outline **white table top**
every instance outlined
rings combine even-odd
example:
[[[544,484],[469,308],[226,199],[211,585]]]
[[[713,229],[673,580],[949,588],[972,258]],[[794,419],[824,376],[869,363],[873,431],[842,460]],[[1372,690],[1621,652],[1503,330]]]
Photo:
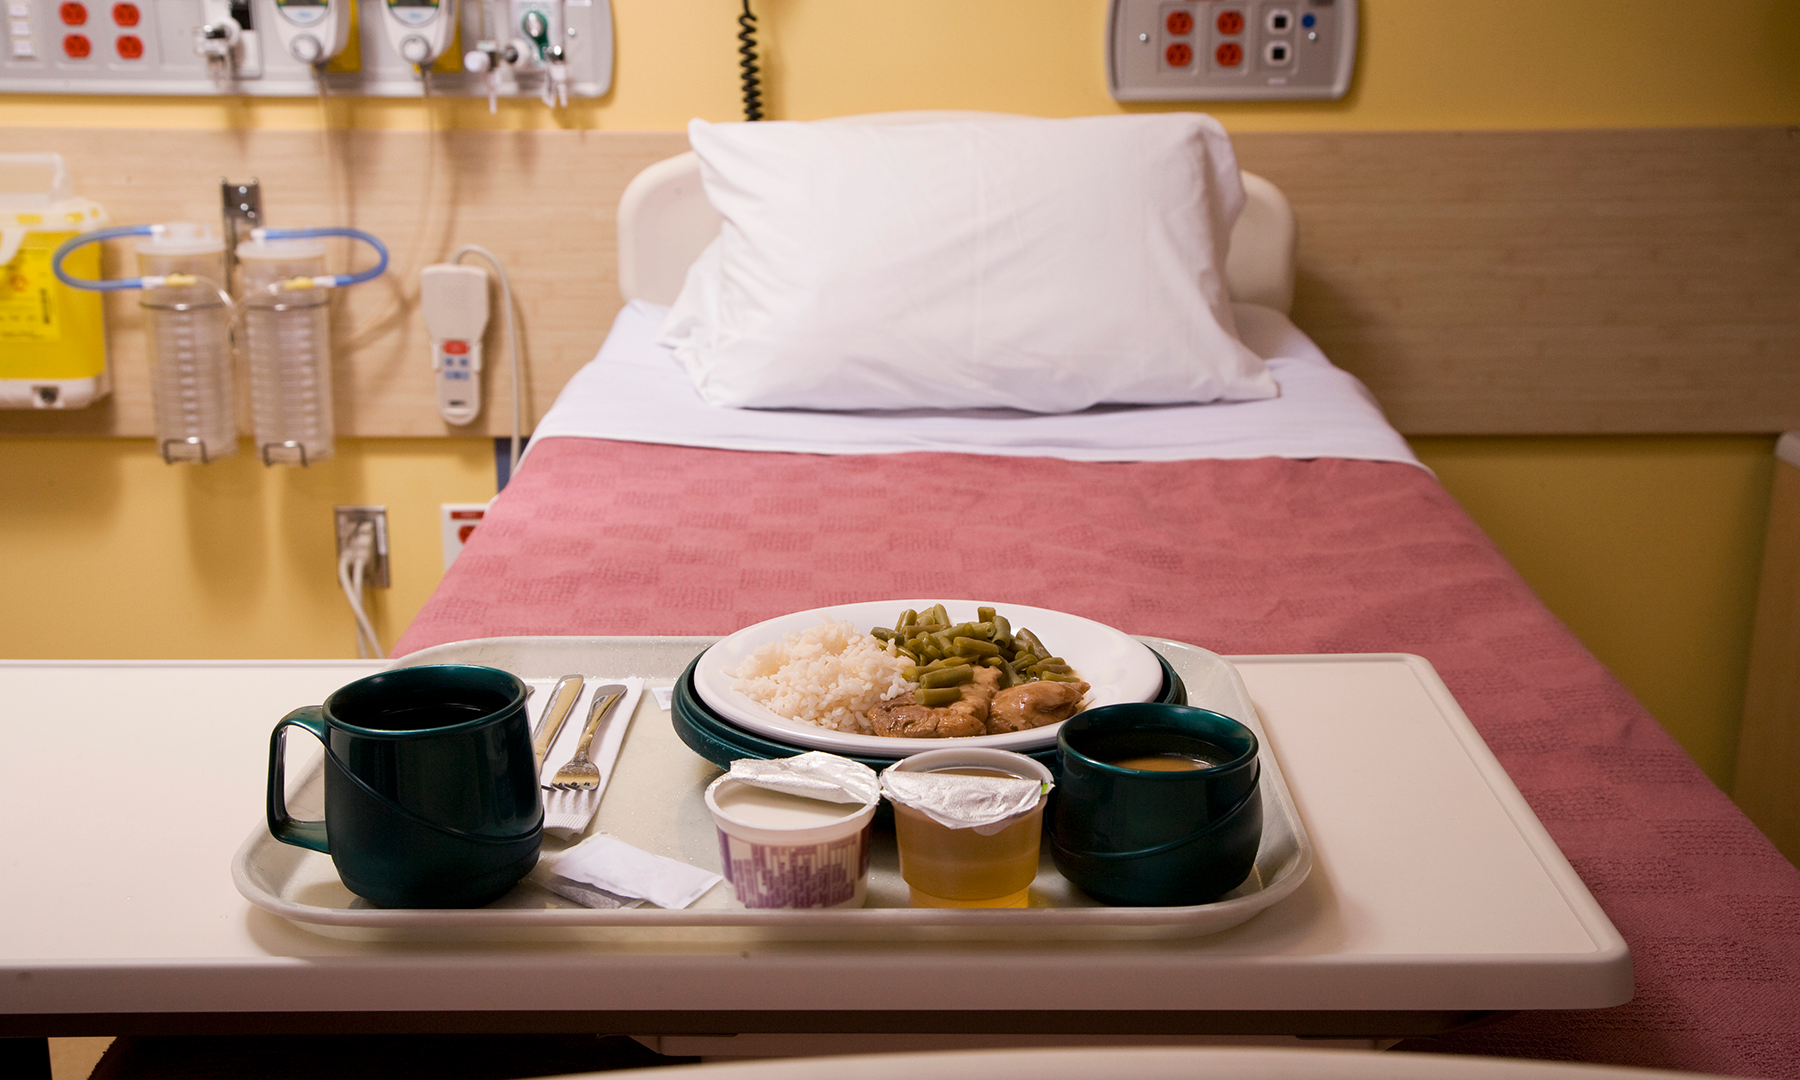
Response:
[[[282,715],[373,669],[354,662],[0,662],[7,751],[0,758],[0,859],[6,883],[0,921],[0,1013],[531,1011],[953,1010],[979,986],[1006,988],[980,1007],[1020,1010],[1475,1010],[1600,1007],[1630,998],[1625,946],[1499,769],[1423,661],[1397,657],[1236,658],[1315,845],[1316,868],[1297,894],[1238,928],[1203,938],[1134,942],[923,943],[762,941],[744,932],[694,940],[384,943],[326,938],[251,907],[231,886],[229,860],[262,812],[269,730]],[[668,722],[647,694],[633,725]],[[289,739],[292,760],[310,740]]]

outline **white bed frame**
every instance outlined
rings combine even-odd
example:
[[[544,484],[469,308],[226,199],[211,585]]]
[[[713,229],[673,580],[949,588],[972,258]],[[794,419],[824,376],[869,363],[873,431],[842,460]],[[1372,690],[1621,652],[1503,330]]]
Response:
[[[655,163],[638,174],[625,189],[618,208],[618,282],[624,298],[669,305],[676,299],[691,263],[720,230],[722,220],[704,195],[697,157],[692,151]],[[1290,203],[1276,186],[1256,174],[1243,172],[1246,204],[1233,229],[1226,270],[1229,293],[1234,300],[1260,304],[1288,313],[1293,301],[1296,229]],[[1005,114],[945,111],[925,111],[875,114],[842,119],[878,123],[911,123],[936,120],[1003,118]]]

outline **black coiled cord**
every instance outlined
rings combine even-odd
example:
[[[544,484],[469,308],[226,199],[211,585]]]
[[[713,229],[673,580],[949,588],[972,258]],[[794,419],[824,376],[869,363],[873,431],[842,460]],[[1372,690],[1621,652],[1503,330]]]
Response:
[[[746,121],[757,121],[763,118],[762,100],[755,38],[757,18],[751,10],[750,0],[743,0],[743,10],[738,19],[741,28],[738,35],[743,99]]]

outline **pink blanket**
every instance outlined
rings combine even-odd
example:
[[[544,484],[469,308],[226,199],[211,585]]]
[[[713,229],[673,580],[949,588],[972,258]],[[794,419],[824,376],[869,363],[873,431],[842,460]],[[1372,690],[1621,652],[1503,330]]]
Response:
[[[539,444],[395,651],[474,637],[531,634],[721,634],[794,609],[899,596],[978,596],[1075,612],[1130,631],[1190,642],[1225,653],[1413,651],[1432,662],[1631,947],[1636,964],[1637,998],[1616,1010],[1527,1014],[1406,1047],[1637,1065],[1752,1076],[1800,1077],[1800,876],[1611,676],[1546,609],[1435,479],[1413,466],[1328,459],[1105,464],[940,454],[833,457],[747,453],[569,438]]]

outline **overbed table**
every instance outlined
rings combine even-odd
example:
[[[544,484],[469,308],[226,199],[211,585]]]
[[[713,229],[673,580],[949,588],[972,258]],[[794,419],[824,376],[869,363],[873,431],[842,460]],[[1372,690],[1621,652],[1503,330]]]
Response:
[[[321,936],[254,908],[233,889],[228,863],[261,813],[269,731],[282,714],[376,668],[355,662],[0,662],[0,698],[10,706],[0,784],[7,891],[0,921],[0,1036],[333,1032],[602,1032],[637,1035],[669,1054],[785,1053],[1042,1043],[1175,1042],[1206,1038],[1307,1036],[1373,1042],[1445,1030],[1494,1011],[1611,1006],[1631,997],[1630,964],[1622,942],[1510,786],[1490,792],[1486,747],[1459,743],[1414,666],[1266,656],[1239,663],[1316,848],[1316,868],[1297,894],[1233,931],[1192,939],[1088,942],[770,941],[737,931],[691,940],[366,942]],[[1432,810],[1439,794],[1476,788],[1489,793],[1448,814]],[[1407,775],[1409,756],[1424,743],[1437,759],[1431,776]],[[629,736],[668,719],[647,694]],[[1523,876],[1528,904],[1496,900],[1494,885]],[[639,675],[666,686],[677,672],[616,670],[599,663],[589,675]]]

